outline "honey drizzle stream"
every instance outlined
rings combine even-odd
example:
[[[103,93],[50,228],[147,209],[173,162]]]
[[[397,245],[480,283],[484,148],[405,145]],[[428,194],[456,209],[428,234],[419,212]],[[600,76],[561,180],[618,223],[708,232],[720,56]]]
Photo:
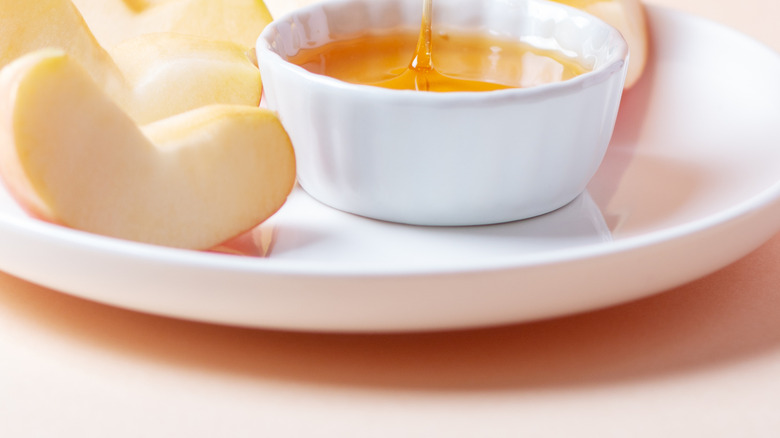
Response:
[[[432,59],[432,20],[433,0],[424,0],[421,25],[414,57],[407,68],[396,77],[370,85],[394,89],[408,89],[420,91],[487,91],[510,88],[514,87],[495,83],[457,78],[443,74],[434,67]]]
[[[409,68],[417,73],[415,76],[415,89],[419,91],[429,91],[429,86],[428,75],[434,71],[432,60],[432,10],[433,0],[424,0],[421,26],[416,48],[415,55],[410,64]]]

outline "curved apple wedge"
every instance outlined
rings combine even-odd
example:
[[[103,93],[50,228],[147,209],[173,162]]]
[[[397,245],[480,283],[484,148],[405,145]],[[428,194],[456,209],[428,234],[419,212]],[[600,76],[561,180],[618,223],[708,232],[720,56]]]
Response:
[[[146,123],[209,104],[238,104],[258,106],[262,88],[259,70],[247,54],[247,48],[242,44],[171,32],[162,32],[137,36],[107,51],[100,45],[72,0],[38,0],[25,2],[17,0],[0,0],[0,67],[27,53],[50,47],[62,48],[85,68],[104,91],[138,123]],[[118,23],[106,17],[105,22],[108,27],[117,27]]]
[[[47,49],[29,54],[8,65],[0,74],[0,170],[11,194],[29,213],[39,218],[89,232],[126,239],[180,248],[207,249],[254,227],[279,209],[292,189],[295,178],[295,160],[289,138],[274,114],[256,107],[219,105],[204,107],[139,128],[92,80],[81,66],[61,50]]]
[[[626,90],[631,88],[641,77],[646,65],[648,56],[648,32],[644,8],[641,0],[555,0],[563,3],[578,7],[599,18],[618,29],[627,41],[631,53],[625,85]]]
[[[114,61],[132,88],[125,99],[118,102],[138,124],[145,124],[196,108],[212,104],[225,104],[258,106],[261,100],[262,86],[259,69],[251,62],[242,46],[228,41],[217,41],[188,35],[171,33],[156,33],[142,35],[123,42],[109,51]]]
[[[76,7],[80,10],[91,30],[104,47],[111,47],[126,40],[146,33],[170,32],[198,36],[214,40],[229,41],[242,45],[246,49],[253,47],[262,29],[273,19],[265,3],[261,0],[76,0],[72,0]]]

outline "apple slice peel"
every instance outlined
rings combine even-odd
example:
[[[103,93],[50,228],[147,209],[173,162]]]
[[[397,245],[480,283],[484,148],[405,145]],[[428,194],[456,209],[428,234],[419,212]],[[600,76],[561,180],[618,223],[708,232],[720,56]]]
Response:
[[[45,49],[20,57],[0,72],[0,172],[13,198],[32,215],[51,222],[94,233],[131,240],[180,248],[208,249],[253,228],[277,211],[284,203],[295,182],[295,158],[289,138],[275,115],[268,110],[242,105],[210,105],[140,127],[105,94],[78,63],[61,50]]]

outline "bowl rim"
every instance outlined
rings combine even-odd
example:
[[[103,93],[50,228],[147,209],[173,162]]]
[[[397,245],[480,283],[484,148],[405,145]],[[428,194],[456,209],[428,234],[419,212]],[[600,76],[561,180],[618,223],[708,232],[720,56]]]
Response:
[[[488,91],[421,92],[414,90],[399,90],[347,82],[339,79],[312,72],[285,59],[271,47],[270,41],[275,29],[280,23],[293,21],[295,17],[321,9],[328,5],[346,5],[351,3],[373,5],[379,5],[383,1],[371,0],[319,0],[306,6],[292,10],[275,19],[265,27],[257,39],[255,50],[261,74],[267,62],[274,62],[281,70],[302,80],[344,93],[356,93],[360,95],[392,102],[414,100],[416,104],[428,104],[436,106],[448,105],[457,102],[499,104],[503,101],[517,102],[518,100],[535,101],[572,93],[603,82],[616,73],[625,70],[630,58],[630,50],[624,37],[616,28],[597,17],[574,7],[548,0],[515,0],[524,2],[543,4],[547,7],[560,8],[570,14],[590,20],[608,28],[610,35],[610,40],[615,41],[614,60],[570,79],[528,87],[511,88]],[[621,83],[621,90],[625,79],[624,74]],[[383,0],[388,1],[412,1],[410,0]],[[482,0],[492,2],[497,0]]]

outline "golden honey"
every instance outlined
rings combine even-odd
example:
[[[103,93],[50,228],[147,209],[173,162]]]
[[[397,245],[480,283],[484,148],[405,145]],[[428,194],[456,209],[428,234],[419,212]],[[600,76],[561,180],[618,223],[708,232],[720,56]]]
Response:
[[[431,37],[431,57],[434,68],[424,69],[411,67],[410,61],[415,54],[418,38],[417,33],[411,30],[392,32],[367,34],[356,38],[335,41],[319,47],[303,49],[289,60],[312,72],[329,76],[351,83],[382,86],[387,88],[435,91],[486,91],[505,88],[521,88],[570,79],[587,71],[582,65],[558,52],[541,50],[513,40],[480,34],[434,32]]]
[[[552,51],[539,51],[528,45],[485,35],[463,35],[444,33],[434,35],[432,24],[433,0],[423,0],[423,10],[419,33],[401,32],[368,35],[356,38],[332,42],[320,47],[301,50],[291,61],[313,72],[333,77],[351,83],[364,84],[393,89],[446,92],[457,91],[488,91],[510,88],[519,88],[566,80],[583,73],[585,69],[580,65]],[[596,0],[573,0],[586,3]],[[409,54],[414,54],[409,62]],[[434,46],[436,58],[434,63]]]

